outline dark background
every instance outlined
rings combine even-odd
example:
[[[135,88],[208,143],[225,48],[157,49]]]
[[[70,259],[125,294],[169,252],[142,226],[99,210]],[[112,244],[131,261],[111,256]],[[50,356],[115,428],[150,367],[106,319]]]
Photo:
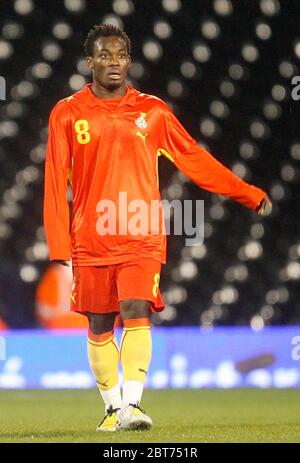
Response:
[[[300,2],[289,0],[227,0],[205,1],[153,0],[149,2],[123,0],[107,1],[74,1],[18,0],[0,2],[0,74],[6,79],[7,101],[0,101],[0,193],[0,317],[12,328],[38,327],[34,312],[36,288],[49,263],[42,224],[43,168],[49,112],[57,101],[75,92],[91,78],[84,65],[83,43],[90,28],[96,23],[112,21],[124,27],[132,41],[133,66],[130,72],[130,84],[144,92],[156,95],[166,101],[189,132],[224,164],[248,181],[266,190],[274,202],[272,214],[264,218],[222,197],[205,192],[182,176],[166,159],[160,159],[160,184],[163,197],[169,199],[203,199],[205,203],[205,239],[202,248],[185,248],[184,237],[170,236],[168,244],[168,264],[163,268],[161,288],[168,305],[167,310],[153,318],[153,323],[164,325],[251,325],[254,329],[270,324],[292,324],[300,322],[299,284],[300,274],[299,200],[300,162],[299,102],[291,99],[292,77],[299,74],[300,44],[299,24]],[[56,26],[60,23],[68,24],[69,32],[64,39]],[[148,54],[145,47],[153,42],[154,50]]]

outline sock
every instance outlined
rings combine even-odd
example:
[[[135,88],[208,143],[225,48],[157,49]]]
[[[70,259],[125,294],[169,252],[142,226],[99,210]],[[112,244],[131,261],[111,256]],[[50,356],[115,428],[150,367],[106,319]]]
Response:
[[[151,352],[152,348],[151,339],[150,321],[149,318],[141,318],[135,319],[124,320],[124,325],[123,336],[120,351],[120,356],[122,364],[124,377],[123,392],[123,408],[131,403],[140,403],[142,397],[144,384],[151,359]]]
[[[96,335],[89,330],[88,337],[88,355],[90,366],[94,374],[98,388],[105,404],[105,410],[107,410],[110,405],[114,408],[122,408],[122,401],[119,383],[118,370],[119,356],[119,352],[114,335],[113,331],[108,332],[100,335]]]

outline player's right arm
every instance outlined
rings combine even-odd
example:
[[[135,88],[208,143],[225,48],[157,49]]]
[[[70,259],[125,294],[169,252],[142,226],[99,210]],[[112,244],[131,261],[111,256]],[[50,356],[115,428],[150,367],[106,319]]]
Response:
[[[50,260],[56,260],[67,261],[71,259],[70,218],[69,208],[67,198],[68,178],[71,166],[71,129],[69,113],[66,107],[67,102],[63,100],[54,107],[50,115],[49,124],[49,135],[46,153],[45,170],[44,199],[44,221],[45,231],[49,249]]]

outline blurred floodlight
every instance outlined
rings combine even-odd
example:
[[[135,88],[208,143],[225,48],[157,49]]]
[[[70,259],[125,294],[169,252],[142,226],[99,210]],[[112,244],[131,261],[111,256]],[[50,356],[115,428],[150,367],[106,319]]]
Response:
[[[21,207],[15,202],[12,202],[5,204],[0,207],[0,213],[2,218],[10,220],[11,219],[16,219],[21,217],[23,212]]]
[[[174,13],[178,12],[181,8],[181,0],[162,0],[162,5],[165,10],[170,13]]]
[[[209,47],[204,43],[197,43],[199,44],[195,44],[192,51],[194,57],[196,61],[203,63],[208,61],[209,60],[211,56],[211,52]]]
[[[300,279],[300,263],[298,262],[289,262],[286,268],[286,272],[288,279],[295,280]]]
[[[228,117],[230,112],[228,106],[224,103],[223,102],[218,100],[214,100],[210,105],[210,111],[212,115],[221,119],[224,119]]]
[[[201,31],[204,37],[211,40],[214,39],[216,39],[220,34],[220,28],[218,24],[215,21],[211,20],[207,20],[203,22],[201,26]]]
[[[52,41],[52,42],[45,43],[42,47],[42,54],[45,59],[49,61],[55,61],[60,58],[60,57],[62,53],[61,47],[55,42]]]
[[[140,79],[144,76],[145,72],[145,68],[143,64],[137,61],[133,62],[129,69],[129,74],[132,78],[136,79]]]
[[[69,79],[69,86],[70,86],[72,90],[77,91],[81,90],[86,83],[86,79],[82,75],[78,74],[73,74]]]
[[[260,315],[256,315],[252,317],[250,321],[250,325],[253,331],[259,331],[263,329],[265,324],[264,325],[264,320]]]
[[[50,65],[46,63],[40,62],[42,63],[36,63],[36,64],[32,66],[32,73],[33,77],[40,79],[44,79],[49,77],[52,73],[52,69]]]
[[[184,91],[182,83],[177,79],[173,79],[169,81],[167,85],[167,89],[170,96],[173,97],[177,98],[182,96]]]
[[[45,232],[44,226],[39,226],[36,231],[36,238],[40,241],[46,241]]]
[[[224,207],[220,204],[215,204],[211,206],[209,210],[209,214],[213,221],[214,220],[222,220],[225,214],[225,212]]]
[[[54,25],[52,30],[53,34],[57,39],[64,40],[69,38],[73,33],[73,31],[71,27],[68,23],[64,22],[59,22]]]
[[[91,71],[89,67],[88,66],[86,58],[82,58],[77,61],[77,69],[80,75],[86,76],[90,75]]]
[[[1,122],[0,123],[0,139],[4,138],[6,137],[11,138],[15,137],[18,133],[19,131],[19,127],[17,123],[14,121],[9,120]]]
[[[163,311],[158,313],[159,316],[162,321],[171,321],[175,319],[177,315],[177,311],[175,307],[171,305],[167,305]]]
[[[114,0],[112,6],[115,13],[121,16],[129,15],[129,14],[133,13],[134,9],[134,6],[131,0]]]
[[[83,11],[86,7],[86,5],[85,0],[64,0],[64,4],[66,9],[70,11],[72,13],[79,13]]]
[[[253,138],[258,139],[263,139],[267,138],[270,134],[270,130],[266,123],[260,119],[256,119],[251,122],[250,127],[250,132]]]
[[[171,286],[173,287],[169,288],[165,295],[168,302],[168,303],[173,304],[179,304],[185,302],[187,298],[187,291],[184,287],[180,286]]]
[[[213,119],[209,117],[204,117],[200,122],[200,130],[201,134],[207,137],[212,137],[216,136],[217,132],[217,125],[215,121]]]
[[[262,223],[256,223],[251,226],[250,231],[251,236],[254,240],[261,239],[265,233],[264,226]]]
[[[102,23],[109,24],[113,25],[117,27],[123,28],[123,23],[120,17],[119,16],[112,13],[110,14],[108,14],[103,17]]]
[[[230,282],[237,281],[242,282],[246,280],[247,280],[249,273],[247,267],[243,264],[239,264],[235,266],[228,267],[225,272],[224,275],[225,280]]]
[[[21,171],[21,174],[25,183],[31,183],[35,181],[39,178],[40,174],[40,172],[38,168],[34,166],[30,165],[32,166],[28,166]]]
[[[233,83],[227,80],[224,80],[220,85],[220,91],[224,97],[229,98],[233,97],[235,93],[235,87]]]
[[[268,291],[266,295],[266,302],[271,305],[273,305],[277,303],[286,303],[289,299],[289,291],[284,287],[280,287],[277,289],[273,289]]]
[[[48,258],[48,247],[46,243],[44,242],[37,242],[33,245],[32,249],[35,260],[44,260]]]
[[[298,176],[296,170],[294,166],[287,164],[285,164],[281,169],[281,174],[282,180],[286,181],[287,182],[292,182],[296,180]]]
[[[39,272],[37,268],[34,265],[26,264],[20,268],[20,275],[22,280],[28,283],[29,283],[33,282],[37,280],[39,276]]]
[[[229,74],[231,78],[235,80],[239,80],[243,78],[244,74],[244,70],[242,66],[239,64],[231,64],[229,68]]]
[[[261,244],[259,241],[251,240],[246,243],[246,245],[239,249],[238,254],[239,258],[242,260],[253,260],[257,259],[262,256],[263,249]]]
[[[279,13],[280,9],[280,4],[278,0],[261,0],[260,3],[260,7],[262,12],[267,16],[273,16]]]
[[[238,299],[239,295],[238,296],[238,291],[232,286],[226,286],[221,289],[222,290],[216,291],[214,293],[212,299],[213,303],[217,305],[226,304],[231,304],[235,303]]]
[[[206,239],[211,237],[215,230],[215,229],[211,223],[205,222],[204,227],[204,236]]]
[[[195,278],[195,277],[198,273],[197,265],[194,262],[190,261],[191,262],[186,261],[185,263],[185,261],[181,263],[179,267],[179,272],[182,278],[188,280]]]
[[[33,83],[29,81],[21,81],[17,86],[12,89],[12,96],[18,98],[28,98],[34,95],[35,89],[35,87]]]
[[[155,22],[153,29],[155,35],[162,40],[167,39],[172,35],[172,29],[169,23],[163,20],[159,20]]]
[[[191,256],[192,257],[197,260],[202,259],[207,255],[207,248],[204,243],[200,245],[196,245],[196,246],[189,247]]]
[[[44,161],[45,157],[45,145],[43,144],[39,144],[30,151],[30,158],[32,161],[33,162],[37,163],[41,163]]]
[[[182,186],[178,183],[173,182],[168,186],[167,191],[169,199],[177,199],[181,198],[183,194],[183,190]]]
[[[214,3],[214,9],[216,13],[222,16],[227,16],[231,14],[232,14],[233,9],[232,2],[229,0],[215,0]]]
[[[300,244],[295,244],[291,246],[290,245],[289,252],[289,257],[292,259],[298,259],[300,256]]]
[[[33,0],[16,0],[14,3],[14,8],[16,12],[17,13],[21,15],[26,15],[32,12],[34,5],[32,1]]]
[[[210,328],[212,328],[214,319],[215,318],[213,310],[205,310],[201,313],[200,320],[201,327]]]
[[[256,61],[259,57],[259,53],[257,47],[256,47],[252,44],[246,44],[242,46],[241,53],[245,61],[249,62],[251,63]]]
[[[285,190],[281,184],[279,183],[275,183],[270,189],[270,194],[274,201],[279,201],[284,199],[285,197]]]
[[[282,76],[283,77],[288,79],[292,78],[294,74],[296,71],[295,66],[291,63],[287,61],[282,61],[279,66],[279,72]]]
[[[261,309],[260,312],[260,314],[264,320],[268,320],[272,318],[274,314],[274,310],[272,306],[271,305],[264,305]],[[268,295],[266,298],[266,299],[269,304],[271,304],[267,299],[268,299]]]
[[[263,108],[263,112],[265,117],[270,120],[274,120],[281,116],[282,112],[282,110],[280,106],[274,102],[272,101],[268,101],[264,104]]]
[[[163,52],[160,43],[157,41],[152,39],[148,39],[143,45],[143,53],[146,58],[147,59],[151,61],[155,61],[161,58]]]
[[[277,84],[273,86],[271,92],[272,96],[275,100],[280,102],[284,100],[285,99],[287,95],[287,91],[285,87],[283,85]]]
[[[249,169],[244,163],[240,162],[235,162],[232,166],[232,171],[238,176],[243,179],[244,179],[247,177],[249,177]]]
[[[290,148],[290,154],[293,159],[298,161],[299,159],[300,161],[300,143],[293,143]]]
[[[189,79],[195,77],[195,76],[197,72],[196,67],[193,62],[187,61],[185,61],[181,64],[180,69],[180,70],[183,76]]]
[[[18,39],[24,34],[24,27],[20,24],[16,22],[10,22],[6,24],[5,24],[2,29],[2,33],[3,37],[9,40]]]
[[[4,222],[0,222],[0,238],[1,240],[5,240],[9,238],[12,234],[13,230],[11,226],[8,224]]]
[[[1,39],[0,40],[0,60],[8,59],[13,53],[13,46],[8,41]]]
[[[297,57],[300,58],[300,40],[297,40],[294,46],[294,50]]]
[[[259,153],[259,150],[256,144],[249,140],[245,140],[241,142],[239,149],[240,155],[243,159],[248,160],[256,158]]]
[[[272,35],[272,31],[269,25],[265,23],[261,22],[257,24],[255,28],[256,35],[262,40],[266,40],[270,39]]]
[[[8,104],[6,108],[7,116],[9,116],[11,118],[16,118],[21,117],[24,113],[24,106],[22,103],[16,102],[12,102]]]

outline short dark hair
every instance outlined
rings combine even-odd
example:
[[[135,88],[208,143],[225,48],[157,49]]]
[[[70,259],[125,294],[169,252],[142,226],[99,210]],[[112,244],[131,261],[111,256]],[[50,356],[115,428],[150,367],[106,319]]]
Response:
[[[131,42],[127,34],[120,28],[111,24],[99,24],[93,26],[90,30],[88,34],[84,43],[84,49],[86,56],[93,56],[93,50],[94,42],[101,37],[107,37],[114,36],[122,38],[126,44],[127,48],[127,51],[130,56],[131,52]]]

